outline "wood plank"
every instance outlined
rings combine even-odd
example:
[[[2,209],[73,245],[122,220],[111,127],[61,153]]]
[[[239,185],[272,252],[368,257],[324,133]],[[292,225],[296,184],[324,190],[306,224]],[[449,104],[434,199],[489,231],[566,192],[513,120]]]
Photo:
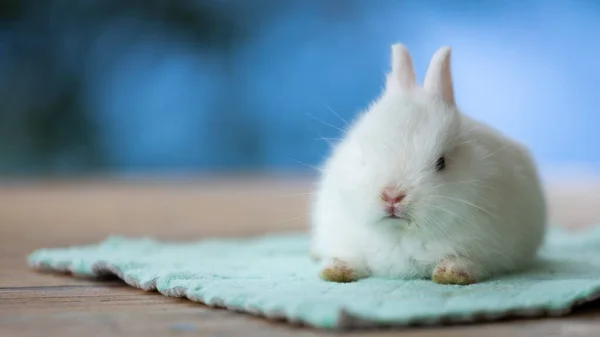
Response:
[[[99,183],[31,186],[11,186],[0,188],[0,233],[23,239],[40,241],[50,244],[65,243],[96,239],[111,234],[136,235],[151,235],[167,238],[189,238],[194,236],[251,234],[272,231],[305,228],[308,205],[307,196],[301,193],[309,193],[310,180],[293,183],[275,182],[269,183],[249,181],[227,181],[220,184],[193,183],[179,184],[141,183],[103,184]]]
[[[71,181],[0,184],[0,336],[46,336],[50,334],[59,336],[161,336],[195,334],[206,336],[321,336],[334,335],[272,322],[247,315],[209,308],[186,300],[170,298],[128,287],[119,282],[99,282],[30,271],[26,264],[26,255],[37,248],[87,244],[99,241],[111,234],[130,235],[149,235],[164,239],[191,240],[212,236],[250,235],[278,231],[303,230],[306,226],[306,213],[309,203],[310,179],[242,179],[228,178],[224,180],[209,179],[174,181]],[[474,336],[597,336],[600,329],[600,310],[596,304],[574,316],[559,319],[525,320],[478,325],[399,331],[368,331],[355,334],[362,336],[390,336],[394,335],[427,337]],[[570,228],[581,228],[600,219],[600,183],[593,181],[575,182],[552,185],[548,189],[552,219]]]
[[[112,283],[86,286],[50,287],[46,289],[25,288],[14,291],[0,290],[0,336],[43,336],[49,331],[62,336],[129,336],[142,333],[146,336],[164,336],[185,333],[201,332],[203,336],[262,336],[266,334],[276,336],[300,335],[305,336],[327,336],[331,334],[278,322],[271,322],[248,315],[213,309],[181,299],[170,298],[151,292],[146,292]],[[387,331],[368,330],[355,334],[361,336],[392,336],[402,332],[402,336],[441,337],[461,336],[470,337],[485,335],[490,337],[495,336],[596,336],[600,328],[600,322],[597,318],[598,304],[589,309],[580,310],[578,314],[568,318],[508,321],[498,323],[438,328],[422,328]]]

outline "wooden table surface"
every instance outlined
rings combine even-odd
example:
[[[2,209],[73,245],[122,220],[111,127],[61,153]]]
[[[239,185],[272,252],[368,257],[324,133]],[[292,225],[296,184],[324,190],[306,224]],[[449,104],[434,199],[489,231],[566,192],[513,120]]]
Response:
[[[249,235],[305,228],[311,179],[273,178],[246,178],[170,180],[102,180],[11,182],[0,183],[0,336],[147,336],[191,335],[212,336],[324,336],[333,334],[268,321],[248,315],[207,308],[203,305],[130,288],[119,282],[100,282],[34,272],[26,266],[26,255],[37,248],[92,243],[112,234],[131,235],[149,235],[165,239],[198,239],[215,235]],[[565,318],[510,321],[490,324],[405,330],[359,332],[359,336],[390,336],[394,335],[432,337],[505,336],[600,336],[600,304],[591,304]],[[552,220],[576,229],[600,221],[600,180],[566,181],[549,185],[548,191]]]

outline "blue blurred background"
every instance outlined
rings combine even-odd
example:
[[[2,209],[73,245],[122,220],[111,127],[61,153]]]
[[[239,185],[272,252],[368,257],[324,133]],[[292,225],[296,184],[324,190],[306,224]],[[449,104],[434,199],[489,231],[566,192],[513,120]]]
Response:
[[[457,102],[464,112],[488,122],[529,145],[542,167],[569,166],[600,168],[600,112],[598,108],[600,69],[600,1],[535,0],[509,1],[273,0],[233,1],[187,0],[151,1],[95,0],[63,1],[3,0],[0,4],[0,173],[5,176],[45,175],[177,173],[257,171],[261,172],[306,171],[319,164],[328,152],[328,138],[338,138],[347,121],[379,94],[389,62],[389,44],[401,41],[411,49],[418,78],[422,79],[431,54],[441,45],[452,45]]]

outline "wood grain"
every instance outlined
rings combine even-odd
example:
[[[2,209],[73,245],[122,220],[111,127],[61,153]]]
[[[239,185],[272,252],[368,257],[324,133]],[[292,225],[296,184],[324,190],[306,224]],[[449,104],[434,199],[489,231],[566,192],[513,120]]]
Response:
[[[212,336],[317,336],[338,335],[266,320],[248,315],[208,308],[200,304],[130,288],[117,281],[96,281],[34,272],[27,267],[25,257],[37,248],[86,244],[101,240],[108,235],[147,235],[170,240],[193,240],[211,236],[251,235],[277,231],[301,230],[305,228],[311,180],[286,177],[272,178],[228,178],[224,179],[211,178],[170,180],[102,180],[11,182],[0,183],[0,336],[149,336],[193,335]],[[427,337],[512,336],[597,336],[600,329],[600,305],[592,304],[568,317],[556,319],[522,320],[477,325],[424,329],[357,332],[361,336],[390,336],[394,335]],[[575,230],[600,220],[600,184],[597,180],[581,182],[573,181],[559,182],[548,186],[551,216],[554,221]]]

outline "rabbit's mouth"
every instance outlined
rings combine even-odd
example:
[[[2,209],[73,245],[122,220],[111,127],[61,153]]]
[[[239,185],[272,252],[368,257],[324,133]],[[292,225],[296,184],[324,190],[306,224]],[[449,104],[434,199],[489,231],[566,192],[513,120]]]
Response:
[[[407,208],[403,205],[395,205],[395,207],[385,207],[384,212],[383,219],[392,220],[409,220],[409,215],[407,211]]]
[[[405,221],[409,221],[409,218],[407,214],[403,212],[399,212],[401,213],[396,213],[388,214],[382,218],[384,219],[382,220],[390,220]]]

